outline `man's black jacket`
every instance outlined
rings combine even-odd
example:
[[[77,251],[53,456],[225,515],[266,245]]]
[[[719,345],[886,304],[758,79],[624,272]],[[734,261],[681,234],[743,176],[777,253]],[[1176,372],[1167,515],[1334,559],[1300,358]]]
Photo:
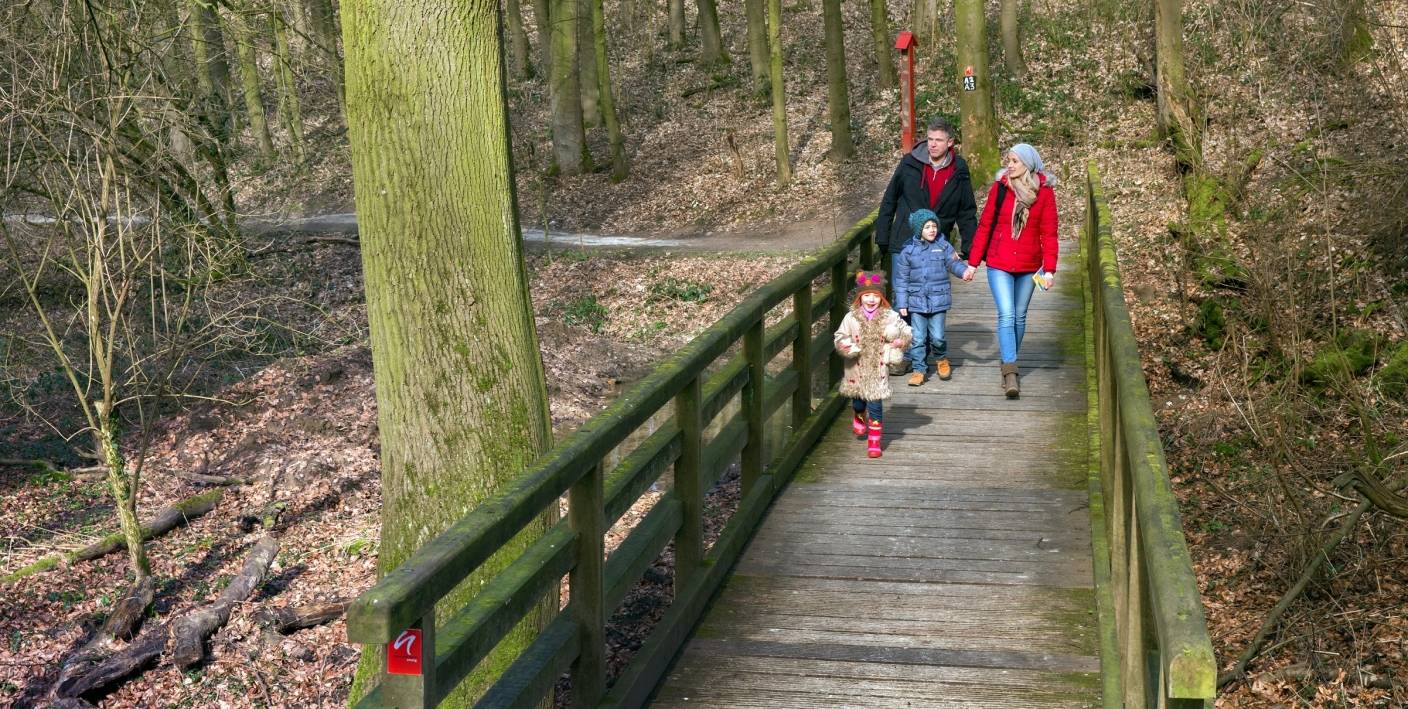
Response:
[[[898,252],[913,235],[909,233],[909,214],[916,209],[928,208],[928,194],[923,183],[923,172],[930,164],[926,143],[921,140],[910,154],[901,159],[884,193],[875,224],[875,242],[886,253]],[[968,166],[965,160],[954,152],[954,173],[942,188],[935,210],[940,222],[940,234],[946,236],[956,224],[960,237],[959,252],[966,260],[976,229],[976,205]]]

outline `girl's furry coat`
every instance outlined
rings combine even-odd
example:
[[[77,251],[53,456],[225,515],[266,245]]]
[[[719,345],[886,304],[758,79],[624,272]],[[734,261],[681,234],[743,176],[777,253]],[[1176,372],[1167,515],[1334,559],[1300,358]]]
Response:
[[[845,360],[844,374],[839,389],[841,396],[869,401],[887,400],[892,396],[887,365],[903,360],[905,350],[912,338],[912,330],[893,309],[882,307],[872,320],[866,320],[858,305],[848,311],[834,337],[835,347]],[[904,343],[900,348],[893,347],[891,343],[898,339]]]

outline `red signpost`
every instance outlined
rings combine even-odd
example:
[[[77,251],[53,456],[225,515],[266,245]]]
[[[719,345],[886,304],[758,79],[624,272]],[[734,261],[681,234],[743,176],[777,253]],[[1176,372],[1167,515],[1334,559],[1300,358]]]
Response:
[[[895,47],[901,54],[900,86],[901,96],[900,116],[901,120],[901,154],[913,149],[915,138],[915,114],[914,57],[918,42],[911,32],[903,31],[898,34]]]

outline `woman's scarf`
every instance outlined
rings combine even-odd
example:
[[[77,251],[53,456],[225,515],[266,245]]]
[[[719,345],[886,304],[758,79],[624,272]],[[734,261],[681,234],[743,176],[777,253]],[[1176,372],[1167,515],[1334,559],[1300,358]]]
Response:
[[[1008,177],[1008,185],[1014,196],[1014,204],[1011,222],[1011,237],[1015,240],[1019,239],[1027,221],[1030,207],[1034,204],[1040,185],[1037,177],[1030,169],[1020,177],[1016,178]]]
[[[1022,143],[1013,146],[1008,153],[1015,153],[1028,170],[1019,178],[1008,177],[1006,168],[999,170],[996,178],[1000,180],[1006,175],[1008,186],[1014,196],[1014,204],[1011,223],[1011,238],[1015,240],[1019,239],[1029,216],[1029,209],[1034,203],[1042,183],[1041,177],[1045,177],[1045,185],[1054,187],[1056,181],[1054,177],[1045,171],[1043,162],[1035,148],[1028,144]]]

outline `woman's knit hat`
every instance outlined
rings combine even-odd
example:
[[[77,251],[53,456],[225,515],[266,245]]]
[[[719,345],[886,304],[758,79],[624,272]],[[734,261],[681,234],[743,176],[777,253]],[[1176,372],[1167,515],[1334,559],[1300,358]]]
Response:
[[[925,223],[932,220],[938,223],[939,220],[936,214],[932,211],[928,209],[917,209],[910,213],[909,218],[909,222],[913,236],[920,236]]]
[[[859,271],[856,276],[856,289],[853,295],[853,299],[858,298],[863,294],[867,292],[873,292],[879,295],[883,298],[885,294],[885,284],[883,272],[878,271]]]
[[[1039,174],[1045,177],[1047,187],[1055,187],[1057,180],[1055,176],[1045,170],[1044,163],[1036,149],[1028,143],[1018,143],[1010,148],[1005,154],[1015,154],[1033,176]],[[995,179],[1001,180],[1006,173],[1006,166],[997,171]]]

